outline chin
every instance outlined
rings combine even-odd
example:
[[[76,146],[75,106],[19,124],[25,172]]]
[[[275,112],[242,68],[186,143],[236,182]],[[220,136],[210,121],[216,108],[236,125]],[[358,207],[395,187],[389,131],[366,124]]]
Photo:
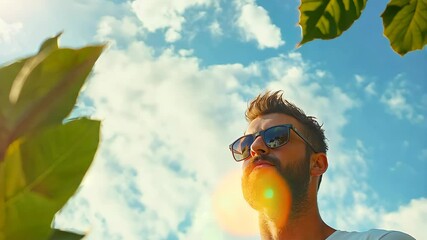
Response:
[[[269,168],[256,169],[249,173],[244,172],[242,179],[242,192],[245,199],[252,208],[260,212],[261,211],[266,213],[282,211],[290,208],[290,204],[291,194],[287,183],[275,168]]]

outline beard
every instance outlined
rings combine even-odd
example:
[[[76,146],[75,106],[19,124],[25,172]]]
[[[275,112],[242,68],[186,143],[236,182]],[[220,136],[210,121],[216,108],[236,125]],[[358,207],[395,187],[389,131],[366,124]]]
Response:
[[[275,166],[270,168],[262,169],[249,172],[244,171],[242,178],[242,189],[244,197],[251,207],[258,211],[266,210],[272,214],[281,214],[280,211],[290,215],[291,218],[295,218],[304,212],[304,210],[307,205],[307,199],[310,176],[309,172],[310,164],[309,160],[310,155],[307,151],[304,158],[298,160],[293,164],[282,166],[280,161],[276,158],[268,155],[255,157],[249,161],[256,161],[259,159],[270,162]],[[269,189],[274,189],[274,195],[271,199],[266,199],[265,192],[272,191]]]
[[[280,168],[279,172],[283,179],[288,182],[292,196],[291,218],[295,218],[304,212],[304,210],[307,206],[308,196],[308,192],[310,177],[309,171],[310,167],[309,155],[307,155],[302,159],[301,159],[295,164]]]

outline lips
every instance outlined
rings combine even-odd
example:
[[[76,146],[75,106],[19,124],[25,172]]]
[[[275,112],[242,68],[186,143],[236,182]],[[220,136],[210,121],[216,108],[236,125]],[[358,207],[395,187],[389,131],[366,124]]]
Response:
[[[244,161],[243,166],[242,164],[243,170],[243,177],[249,177],[249,175],[254,171],[252,170],[270,169],[270,167],[272,167],[277,168],[279,163],[277,159],[275,159],[271,156],[266,155],[262,156],[258,155],[249,160]],[[275,164],[277,161],[277,166]]]
[[[269,167],[274,167],[274,166],[271,162],[263,160],[257,160],[259,161],[255,161],[253,162],[253,166],[252,170],[260,168]]]

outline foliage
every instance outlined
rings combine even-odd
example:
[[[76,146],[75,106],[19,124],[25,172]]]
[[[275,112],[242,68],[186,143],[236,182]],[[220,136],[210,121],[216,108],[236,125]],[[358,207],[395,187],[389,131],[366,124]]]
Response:
[[[392,48],[401,55],[403,55],[410,51],[417,49],[422,49],[427,43],[427,1],[423,0],[391,0],[386,9],[382,15],[385,32],[384,33],[390,41]]]
[[[93,66],[103,50],[103,46],[90,46],[79,49],[58,48],[58,36],[45,41],[42,45],[39,52],[34,56],[17,61],[11,64],[0,68],[0,240],[11,239],[17,240],[24,239],[81,239],[82,235],[50,229],[50,225],[55,214],[76,191],[90,165],[98,147],[100,122],[85,118],[75,119],[63,123],[74,107],[78,94]]]
[[[352,25],[361,15],[366,5],[367,0],[301,0],[300,8],[300,19],[299,23],[302,29],[302,41],[298,44],[301,45],[315,39],[330,39],[338,37]],[[383,20],[384,30],[384,34],[389,40],[393,50],[402,56],[408,52],[418,49],[422,49],[427,43],[427,1],[423,0],[390,0],[381,16]]]

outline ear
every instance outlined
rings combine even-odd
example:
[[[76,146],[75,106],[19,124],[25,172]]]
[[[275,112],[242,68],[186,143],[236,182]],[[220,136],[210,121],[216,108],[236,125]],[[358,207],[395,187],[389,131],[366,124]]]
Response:
[[[313,153],[311,159],[311,165],[310,174],[313,176],[320,176],[324,173],[325,173],[328,167],[328,161],[327,157],[325,153]]]

